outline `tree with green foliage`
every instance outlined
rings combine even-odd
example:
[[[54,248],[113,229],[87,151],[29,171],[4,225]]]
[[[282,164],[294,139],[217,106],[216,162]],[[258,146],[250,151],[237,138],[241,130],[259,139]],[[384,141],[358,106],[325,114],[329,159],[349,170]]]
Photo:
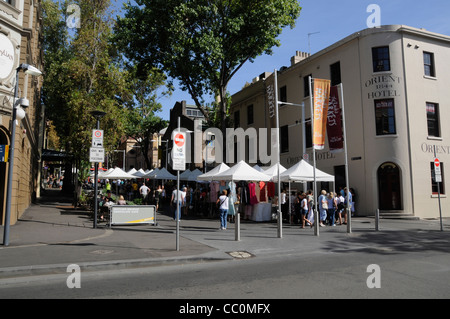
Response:
[[[125,6],[126,13],[123,18],[118,18],[115,31],[115,40],[128,59],[136,64],[152,65],[161,69],[170,77],[179,81],[183,90],[188,91],[197,106],[208,120],[210,116],[204,106],[204,96],[219,96],[218,108],[222,132],[226,129],[227,106],[229,102],[227,98],[227,87],[234,74],[248,61],[252,61],[259,55],[272,53],[272,47],[280,45],[278,38],[285,26],[293,27],[301,9],[298,0],[163,0],[136,0],[137,6],[129,3]]]
[[[132,92],[134,92],[134,99],[127,102],[125,128],[125,133],[127,137],[135,138],[145,160],[147,168],[152,169],[151,154],[149,154],[149,149],[153,138],[153,134],[158,132],[167,126],[167,122],[155,115],[163,106],[157,101],[160,96],[171,94],[171,88],[166,86],[167,77],[159,69],[139,67],[135,65],[128,65],[129,75],[128,84]]]

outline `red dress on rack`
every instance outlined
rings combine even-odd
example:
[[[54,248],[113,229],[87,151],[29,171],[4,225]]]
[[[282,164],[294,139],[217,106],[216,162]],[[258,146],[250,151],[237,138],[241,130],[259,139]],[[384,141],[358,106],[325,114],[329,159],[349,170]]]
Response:
[[[248,186],[249,187],[250,203],[252,205],[254,205],[258,203],[258,199],[257,199],[255,190],[256,186],[254,183],[249,183]]]

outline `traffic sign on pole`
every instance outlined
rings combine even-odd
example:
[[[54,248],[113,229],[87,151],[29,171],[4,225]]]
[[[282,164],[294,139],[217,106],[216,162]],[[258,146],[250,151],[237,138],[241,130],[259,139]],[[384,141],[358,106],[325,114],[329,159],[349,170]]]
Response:
[[[183,132],[174,132],[173,144],[172,155],[172,168],[175,170],[185,170],[186,168],[185,161],[186,163],[185,157],[186,157],[185,153],[186,143],[186,134]]]
[[[90,162],[95,162],[100,163],[104,162],[105,154],[104,148],[103,148],[94,147],[90,148]]]
[[[103,130],[95,129],[93,130],[92,131],[92,147],[95,148],[102,148],[103,146]]]

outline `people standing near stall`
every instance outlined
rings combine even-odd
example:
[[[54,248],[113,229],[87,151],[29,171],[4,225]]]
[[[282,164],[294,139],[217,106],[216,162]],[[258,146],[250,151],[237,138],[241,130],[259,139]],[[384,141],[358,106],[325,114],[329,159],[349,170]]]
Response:
[[[319,216],[320,222],[319,226],[322,227],[326,226],[325,225],[324,222],[326,221],[328,209],[328,203],[327,192],[324,190],[322,190],[318,200],[319,210]]]
[[[337,210],[337,203],[336,194],[332,192],[330,192],[328,198],[328,222],[330,226],[335,226],[335,214]]]
[[[227,216],[229,205],[229,200],[227,196],[227,191],[223,190],[221,196],[217,199],[216,204],[219,208],[220,213],[219,218],[220,216],[220,229],[222,230],[226,230],[227,226]]]

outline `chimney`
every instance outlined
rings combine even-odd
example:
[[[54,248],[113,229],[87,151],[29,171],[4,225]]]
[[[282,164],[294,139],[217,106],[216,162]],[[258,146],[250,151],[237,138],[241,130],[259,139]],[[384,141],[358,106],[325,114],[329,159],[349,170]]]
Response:
[[[297,51],[296,50],[296,55],[291,58],[291,66],[292,66],[304,60],[310,56],[310,54],[305,52]]]

